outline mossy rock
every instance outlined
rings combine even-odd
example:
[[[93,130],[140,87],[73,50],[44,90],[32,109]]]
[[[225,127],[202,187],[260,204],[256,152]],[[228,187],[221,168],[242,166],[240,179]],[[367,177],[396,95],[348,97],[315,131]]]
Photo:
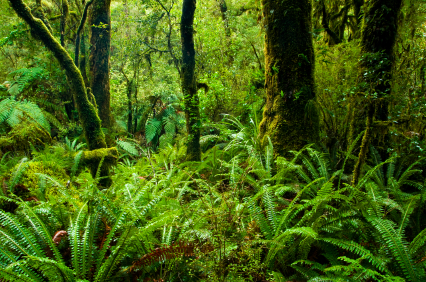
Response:
[[[10,151],[24,151],[29,149],[31,144],[35,146],[44,146],[44,144],[51,142],[51,137],[49,133],[45,130],[33,123],[28,122],[24,122],[14,127],[5,137],[0,137],[0,148],[3,152]]]

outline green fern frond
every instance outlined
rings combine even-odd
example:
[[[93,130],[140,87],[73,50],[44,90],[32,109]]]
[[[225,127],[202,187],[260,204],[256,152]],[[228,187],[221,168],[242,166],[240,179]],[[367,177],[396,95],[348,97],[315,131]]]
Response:
[[[15,241],[20,243],[19,244],[15,244],[17,248],[21,249],[21,250],[25,249],[27,251],[21,252],[21,254],[30,255],[45,256],[40,247],[36,239],[30,230],[29,230],[20,223],[16,217],[1,210],[0,211],[0,222],[2,222],[2,228],[9,231],[8,233],[12,235]],[[1,229],[0,232],[4,232]],[[8,237],[5,233],[4,235]]]
[[[126,141],[118,140],[116,142],[118,146],[128,153],[132,156],[139,156],[139,153],[134,143]]]
[[[413,256],[417,254],[418,250],[419,250],[425,246],[426,240],[426,228],[425,228],[416,236],[410,244],[409,247],[409,253],[413,255]]]
[[[25,68],[19,69],[9,74],[10,75],[18,76],[18,78],[14,81],[13,81],[11,86],[8,91],[8,93],[14,96],[19,94],[25,90],[25,89],[31,85],[37,80],[43,77],[43,76],[46,72],[46,70],[42,68],[38,67],[34,67],[36,68],[31,68],[29,69]]]
[[[22,274],[12,270],[13,269],[4,269],[0,268],[0,279],[5,281],[12,282],[28,282],[43,281],[41,280],[34,280],[31,278]]]
[[[374,266],[381,271],[385,271],[386,269],[386,265],[384,261],[372,255],[370,251],[357,243],[356,242],[338,239],[330,238],[320,238],[319,240],[332,244],[338,247],[354,253],[360,256],[365,258]]]
[[[24,214],[23,214],[28,222],[32,225],[35,232],[53,253],[54,257],[58,263],[64,264],[62,256],[59,251],[55,243],[53,242],[52,237],[44,221],[36,214],[32,208],[30,208],[26,202],[22,201],[20,206],[23,208]]]
[[[38,270],[50,281],[68,281],[72,282],[76,281],[75,273],[64,264],[48,258],[43,258],[32,256],[27,256],[25,262],[25,263],[33,268]]]
[[[162,128],[162,121],[155,118],[151,118],[153,119],[149,119],[146,125],[145,130],[145,134],[146,142],[149,143],[153,141],[155,137],[159,134]]]
[[[371,223],[379,232],[386,243],[386,246],[392,254],[395,259],[403,272],[404,276],[411,281],[420,281],[417,268],[415,266],[408,249],[406,245],[403,241],[401,236],[396,232],[394,227],[395,225],[394,223],[388,220],[375,217],[374,218],[368,217],[367,218]]]

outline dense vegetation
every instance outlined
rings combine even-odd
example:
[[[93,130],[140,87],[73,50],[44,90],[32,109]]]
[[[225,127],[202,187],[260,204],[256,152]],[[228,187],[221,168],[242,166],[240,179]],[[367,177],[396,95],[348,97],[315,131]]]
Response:
[[[164,0],[9,0],[0,2],[0,218],[0,281],[399,281],[426,281],[426,172],[423,168],[426,164],[426,0],[207,0],[203,2]]]

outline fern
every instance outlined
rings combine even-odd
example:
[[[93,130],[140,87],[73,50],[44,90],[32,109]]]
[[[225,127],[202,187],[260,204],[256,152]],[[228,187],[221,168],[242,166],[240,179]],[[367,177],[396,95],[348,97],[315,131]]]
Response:
[[[131,142],[119,140],[116,141],[116,142],[118,146],[128,153],[133,156],[139,156],[139,153],[135,145]]]
[[[400,267],[404,275],[411,281],[421,281],[418,279],[422,276],[419,271],[415,266],[405,242],[403,240],[401,235],[397,233],[394,227],[395,224],[388,220],[378,218],[374,218],[366,217],[379,232],[383,239],[386,244],[386,246],[392,254],[395,259]]]
[[[29,69],[25,68],[19,69],[9,74],[10,75],[16,75],[19,77],[13,82],[12,82],[11,86],[8,90],[8,93],[13,96],[15,96],[21,93],[22,92],[31,85],[37,80],[41,78],[42,78],[46,71],[42,68],[36,67],[35,68],[31,68]]]
[[[0,124],[4,122],[8,124],[12,128],[16,127],[20,123],[25,120],[37,124],[41,128],[45,130],[50,134],[50,126],[48,121],[42,111],[37,105],[32,102],[28,101],[18,101],[8,98],[0,101]]]

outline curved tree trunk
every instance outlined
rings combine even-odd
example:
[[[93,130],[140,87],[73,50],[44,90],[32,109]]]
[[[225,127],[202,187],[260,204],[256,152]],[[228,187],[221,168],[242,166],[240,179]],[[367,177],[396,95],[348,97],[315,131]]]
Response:
[[[187,148],[187,160],[194,161],[201,161],[200,132],[200,123],[199,100],[197,93],[197,87],[195,73],[195,54],[193,34],[194,33],[193,24],[196,5],[196,0],[184,0],[182,9],[181,26],[182,56],[181,81],[182,91],[184,95],[185,109],[186,123],[188,135]]]
[[[89,10],[89,23],[90,29],[89,40],[91,45],[89,59],[91,82],[90,80],[92,92],[95,97],[98,108],[98,114],[102,121],[102,126],[106,128],[110,128],[112,121],[110,106],[110,94],[109,71],[110,48],[111,40],[111,29],[110,8],[111,0],[94,0]]]
[[[267,100],[260,126],[260,135],[263,144],[267,144],[267,135],[271,138],[274,148],[275,156],[289,156],[288,150],[298,150],[310,142],[316,142],[319,138],[319,129],[318,118],[313,101],[315,97],[314,86],[314,54],[311,30],[311,0],[262,0],[266,32],[265,37],[265,84]]]
[[[58,61],[61,66],[65,71],[70,84],[73,95],[76,103],[79,116],[84,132],[87,144],[90,150],[103,149],[107,151],[116,152],[116,148],[106,149],[105,137],[101,127],[101,122],[97,114],[95,107],[89,102],[84,82],[80,72],[70,56],[67,52],[53,36],[45,25],[42,20],[33,17],[28,6],[25,5],[22,0],[9,0],[10,5],[16,12],[31,28],[31,32],[37,39],[41,40],[46,47],[51,51]],[[91,163],[90,169],[93,175],[95,174],[99,164],[99,160]],[[101,171],[101,176],[108,176],[108,167],[104,165]],[[108,186],[110,180],[107,179],[101,183]]]

